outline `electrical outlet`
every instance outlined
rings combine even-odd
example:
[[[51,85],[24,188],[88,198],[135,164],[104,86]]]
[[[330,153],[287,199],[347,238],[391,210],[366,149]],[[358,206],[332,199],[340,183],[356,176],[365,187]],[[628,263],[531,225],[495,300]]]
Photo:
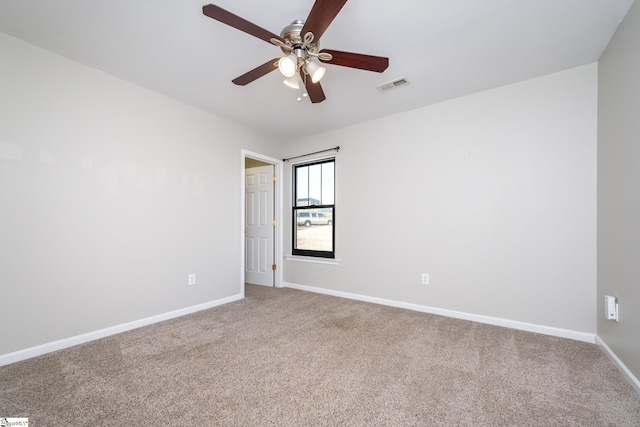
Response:
[[[616,296],[611,296],[605,295],[605,314],[607,319],[610,320],[618,321],[618,302]]]
[[[195,285],[196,283],[196,275],[194,274],[189,274],[188,277],[188,285]]]
[[[425,273],[422,273],[422,284],[427,285],[429,284],[429,274]]]

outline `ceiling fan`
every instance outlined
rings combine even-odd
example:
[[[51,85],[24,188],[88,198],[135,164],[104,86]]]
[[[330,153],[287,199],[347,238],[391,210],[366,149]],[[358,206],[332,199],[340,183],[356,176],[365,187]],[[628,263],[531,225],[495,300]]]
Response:
[[[263,64],[232,80],[234,84],[244,86],[278,68],[286,78],[285,84],[297,88],[301,80],[312,103],[318,103],[327,99],[319,82],[325,72],[325,68],[313,60],[317,58],[320,62],[381,73],[388,67],[389,58],[327,49],[320,50],[319,45],[320,38],[348,0],[316,0],[306,20],[296,20],[284,28],[279,36],[213,4],[203,6],[203,14],[209,17],[281,48],[285,56],[272,59]]]

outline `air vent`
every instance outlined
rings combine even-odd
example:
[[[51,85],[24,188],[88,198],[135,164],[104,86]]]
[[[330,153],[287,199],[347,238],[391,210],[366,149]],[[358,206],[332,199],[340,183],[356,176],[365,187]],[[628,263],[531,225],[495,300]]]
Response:
[[[404,77],[397,79],[389,82],[378,85],[377,88],[383,93],[388,91],[399,87],[406,86],[410,82]]]

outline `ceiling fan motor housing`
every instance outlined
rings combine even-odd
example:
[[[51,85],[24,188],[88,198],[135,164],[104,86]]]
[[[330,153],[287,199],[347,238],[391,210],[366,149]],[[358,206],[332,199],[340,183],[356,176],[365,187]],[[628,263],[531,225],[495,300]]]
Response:
[[[303,48],[304,42],[301,32],[304,26],[305,21],[301,20],[294,20],[291,24],[287,26],[282,30],[280,35],[282,39],[284,39],[287,45],[291,47],[294,52],[299,48]],[[306,51],[313,54],[317,54],[319,47],[317,43],[312,43],[307,46]],[[281,47],[281,49],[285,54],[289,54],[292,50]],[[296,53],[299,58],[300,54]]]

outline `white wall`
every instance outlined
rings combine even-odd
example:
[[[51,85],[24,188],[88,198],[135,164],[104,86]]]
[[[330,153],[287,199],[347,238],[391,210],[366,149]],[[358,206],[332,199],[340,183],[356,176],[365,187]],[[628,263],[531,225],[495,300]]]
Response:
[[[640,4],[635,2],[614,36],[599,62],[598,143],[598,335],[636,377],[640,377],[640,187]],[[605,320],[603,314],[603,295],[613,295],[618,297],[620,313],[619,322]],[[640,392],[640,382],[636,379],[637,388]]]
[[[0,34],[0,251],[0,300],[2,304],[0,355],[132,321],[240,294],[241,148],[281,158],[280,146],[233,124],[66,59]],[[187,274],[197,273],[197,285],[187,286]]]
[[[290,261],[285,264],[285,282],[463,312],[594,334],[596,330],[596,143],[597,65],[592,64],[331,132],[293,141],[286,145],[285,157],[341,145],[337,156],[336,225],[336,252],[340,265],[324,265]],[[431,286],[419,284],[422,271],[430,274]],[[290,235],[284,237],[290,254]]]

